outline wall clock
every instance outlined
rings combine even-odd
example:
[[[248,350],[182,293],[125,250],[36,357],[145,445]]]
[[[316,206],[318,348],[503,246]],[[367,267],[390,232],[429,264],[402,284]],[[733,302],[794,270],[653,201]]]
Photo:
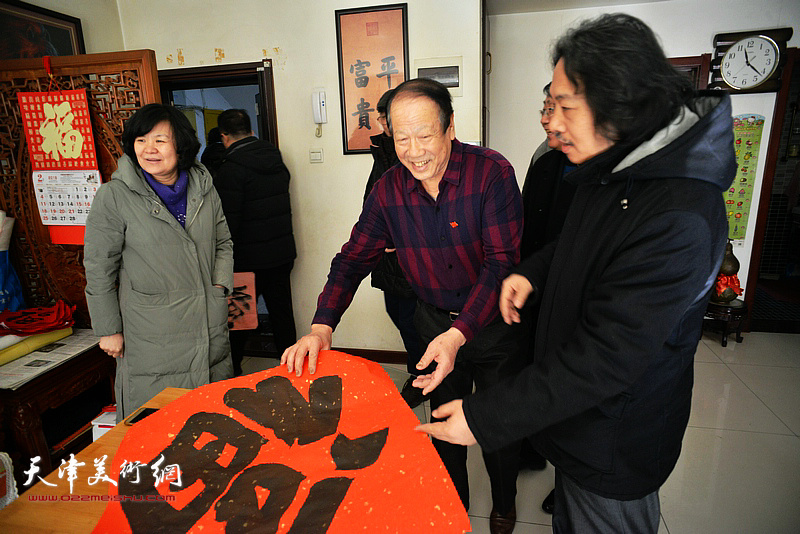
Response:
[[[786,44],[793,32],[792,27],[776,29],[717,34],[714,39],[715,50],[712,65],[712,81],[709,88],[724,88],[734,93],[772,92],[780,90],[780,77],[785,59]]]

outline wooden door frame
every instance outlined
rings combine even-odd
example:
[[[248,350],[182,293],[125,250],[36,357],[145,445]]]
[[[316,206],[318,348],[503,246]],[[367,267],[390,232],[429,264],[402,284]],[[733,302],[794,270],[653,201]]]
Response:
[[[782,73],[781,87],[776,98],[764,172],[759,200],[754,237],[753,247],[751,251],[749,269],[745,287],[744,300],[750,312],[743,322],[743,330],[749,332],[754,305],[756,288],[759,275],[761,258],[763,251],[769,209],[774,183],[774,177],[781,147],[780,142],[789,95],[789,90],[794,67],[800,57],[797,48],[787,48],[787,61]]]
[[[158,74],[161,90],[162,101],[169,103],[169,95],[170,91],[208,87],[212,85],[219,87],[237,85],[242,85],[255,76],[260,93],[259,104],[259,123],[262,138],[279,147],[277,128],[276,108],[273,69],[271,59],[265,59],[256,62],[175,69],[159,70]]]

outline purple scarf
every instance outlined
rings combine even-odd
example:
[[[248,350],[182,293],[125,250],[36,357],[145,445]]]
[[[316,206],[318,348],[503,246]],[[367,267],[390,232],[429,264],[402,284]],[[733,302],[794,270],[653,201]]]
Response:
[[[178,178],[174,184],[170,186],[164,185],[157,181],[146,171],[142,170],[147,182],[158,196],[165,204],[168,210],[183,227],[185,227],[187,202],[188,176],[188,171],[181,171]]]

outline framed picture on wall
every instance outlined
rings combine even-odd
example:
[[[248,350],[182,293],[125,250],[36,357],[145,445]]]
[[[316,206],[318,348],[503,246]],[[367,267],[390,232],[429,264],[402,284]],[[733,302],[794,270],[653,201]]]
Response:
[[[80,19],[50,10],[15,0],[0,0],[0,60],[84,54],[85,48]]]
[[[370,136],[381,133],[381,128],[377,121],[377,111],[374,107],[384,92],[395,87],[408,78],[407,3],[335,11],[342,120],[343,154],[369,153]]]
[[[675,69],[686,74],[692,82],[695,89],[699,90],[706,89],[708,85],[710,68],[711,54],[704,54],[699,56],[683,57],[678,57],[668,58],[668,60]]]

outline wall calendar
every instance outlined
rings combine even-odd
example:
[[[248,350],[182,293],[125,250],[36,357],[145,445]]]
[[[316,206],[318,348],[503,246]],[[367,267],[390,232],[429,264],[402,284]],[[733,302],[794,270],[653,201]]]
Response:
[[[84,225],[97,189],[101,184],[93,138],[86,90],[81,89],[49,92],[19,92],[18,96],[32,168],[32,178],[42,225],[78,226]]]

